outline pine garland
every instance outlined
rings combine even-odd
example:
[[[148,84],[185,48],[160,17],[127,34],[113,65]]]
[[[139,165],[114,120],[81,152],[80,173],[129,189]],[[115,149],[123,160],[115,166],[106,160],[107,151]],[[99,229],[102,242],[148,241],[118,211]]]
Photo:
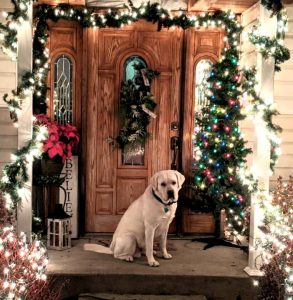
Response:
[[[281,0],[261,0],[261,3],[267,10],[272,11],[273,14],[277,14],[279,12],[283,9],[283,5]]]
[[[279,157],[280,153],[280,145],[281,141],[279,135],[282,131],[281,127],[273,123],[273,117],[279,115],[278,111],[275,104],[268,103],[258,95],[259,94],[255,91],[255,87],[257,83],[256,76],[256,68],[243,70],[243,75],[245,79],[242,86],[243,90],[247,95],[251,97],[251,112],[260,117],[266,125],[266,135],[271,145],[270,160],[270,167],[272,172],[274,172],[275,166]]]
[[[280,65],[286,61],[290,59],[290,50],[284,45],[285,33],[287,31],[288,21],[286,11],[283,9],[276,13],[277,20],[278,24],[277,33],[275,38],[270,38],[261,34],[259,26],[254,26],[249,33],[249,40],[252,44],[256,46],[257,51],[266,59],[271,57],[275,59],[275,71],[281,71]]]

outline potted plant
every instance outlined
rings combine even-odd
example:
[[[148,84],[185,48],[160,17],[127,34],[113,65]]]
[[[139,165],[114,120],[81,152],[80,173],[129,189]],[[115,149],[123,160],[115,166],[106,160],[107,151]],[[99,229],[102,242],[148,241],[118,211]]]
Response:
[[[79,143],[79,135],[76,127],[69,124],[61,125],[55,122],[50,120],[47,116],[43,114],[35,115],[34,125],[39,125],[46,126],[48,131],[48,135],[47,139],[43,140],[43,153],[41,156],[41,170],[42,174],[48,176],[62,173],[61,172],[66,159],[71,157],[74,149]]]

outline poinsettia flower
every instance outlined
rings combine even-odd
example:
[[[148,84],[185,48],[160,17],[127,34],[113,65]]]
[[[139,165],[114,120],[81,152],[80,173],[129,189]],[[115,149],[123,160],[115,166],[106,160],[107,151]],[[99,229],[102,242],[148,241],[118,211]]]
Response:
[[[63,157],[63,147],[62,142],[57,142],[55,145],[48,150],[48,154],[50,158],[54,158],[57,154],[58,155],[62,157]]]
[[[68,124],[64,125],[60,125],[54,121],[50,121],[50,119],[45,115],[36,115],[36,119],[34,122],[35,125],[45,125],[48,130],[48,138],[43,141],[43,148],[44,154],[49,156],[52,159],[57,158],[61,158],[64,163],[67,158],[69,158],[72,156],[72,149],[78,144],[79,140],[79,135],[76,127]]]

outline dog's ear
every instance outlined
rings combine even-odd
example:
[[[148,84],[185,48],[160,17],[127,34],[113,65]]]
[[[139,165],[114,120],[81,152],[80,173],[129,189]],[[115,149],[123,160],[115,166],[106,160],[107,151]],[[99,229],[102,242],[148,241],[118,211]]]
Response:
[[[180,173],[181,172],[175,171],[174,171],[175,173],[176,178],[177,176],[177,184],[179,189],[180,189],[185,180],[185,176]]]
[[[151,184],[155,190],[158,190],[158,181],[159,175],[160,174],[156,173],[151,177],[150,182]]]

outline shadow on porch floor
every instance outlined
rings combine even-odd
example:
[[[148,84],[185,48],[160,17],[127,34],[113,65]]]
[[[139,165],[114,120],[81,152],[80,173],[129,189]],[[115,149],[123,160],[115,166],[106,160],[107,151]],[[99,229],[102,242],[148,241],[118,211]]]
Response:
[[[153,268],[148,266],[145,257],[137,258],[133,263],[129,263],[115,259],[110,255],[97,253],[93,251],[84,251],[85,244],[96,244],[100,240],[105,240],[105,238],[84,238],[74,241],[71,249],[63,251],[49,250],[49,258],[48,273],[61,278],[69,279],[70,283],[63,289],[63,297],[74,297],[82,293],[101,293],[171,295],[204,295],[209,299],[236,300],[250,300],[255,299],[256,289],[252,287],[251,280],[243,270],[247,265],[247,255],[237,248],[218,247],[202,251],[204,244],[187,240],[169,239],[170,250],[173,260],[158,259],[161,267]]]

